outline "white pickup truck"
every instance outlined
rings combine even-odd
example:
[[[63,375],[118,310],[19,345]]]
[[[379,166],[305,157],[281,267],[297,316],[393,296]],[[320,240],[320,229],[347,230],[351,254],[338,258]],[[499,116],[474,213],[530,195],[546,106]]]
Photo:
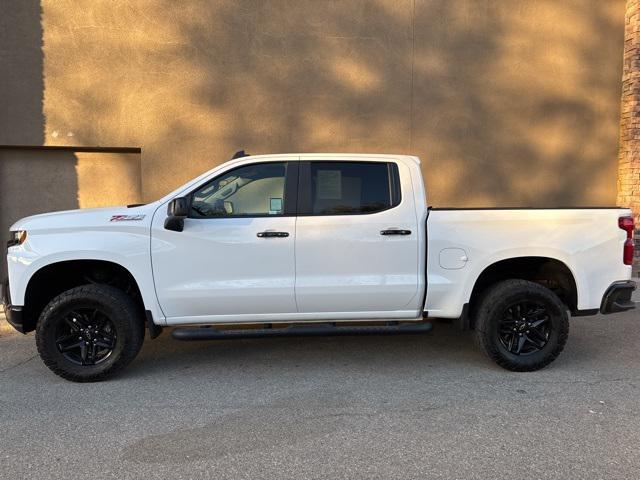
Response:
[[[258,323],[263,334],[300,334],[365,325],[377,331],[411,332],[429,329],[431,318],[456,319],[462,327],[474,329],[480,346],[498,365],[513,371],[539,370],[557,357],[567,341],[569,312],[573,316],[624,311],[632,308],[633,221],[629,210],[621,208],[557,209],[443,209],[427,207],[419,158],[399,155],[288,154],[256,156],[238,155],[151,204],[124,207],[82,210],[36,215],[14,223],[7,251],[9,280],[2,285],[7,320],[22,333],[35,330],[37,346],[44,363],[55,373],[71,381],[100,381],[128,364],[140,350],[147,327],[153,339],[167,326],[177,327],[172,336],[184,339],[225,338],[230,335],[255,335]]]

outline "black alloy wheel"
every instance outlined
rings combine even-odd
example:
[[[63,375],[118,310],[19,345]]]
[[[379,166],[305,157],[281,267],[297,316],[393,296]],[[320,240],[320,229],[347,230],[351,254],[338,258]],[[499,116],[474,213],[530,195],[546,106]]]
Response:
[[[109,318],[100,309],[76,308],[65,315],[58,324],[56,331],[56,344],[60,352],[68,360],[77,365],[97,365],[109,358],[115,347],[117,339],[117,335],[115,327]]]
[[[511,305],[505,310],[499,323],[498,333],[499,341],[506,350],[515,355],[528,355],[540,351],[548,343],[550,334],[550,317],[545,307],[542,303],[522,301]]]
[[[82,382],[98,381],[107,378],[123,368],[134,359],[141,347],[144,339],[144,320],[143,311],[133,298],[123,291],[108,285],[100,284],[90,284],[70,289],[53,298],[43,310],[39,318],[36,330],[36,343],[41,357],[46,366],[56,374],[71,381]]]
[[[568,308],[553,291],[538,283],[519,279],[503,280],[488,288],[479,300],[475,309],[475,336],[478,344],[485,353],[500,366],[508,370],[521,372],[541,369],[553,361],[561,353],[567,341],[569,329]]]

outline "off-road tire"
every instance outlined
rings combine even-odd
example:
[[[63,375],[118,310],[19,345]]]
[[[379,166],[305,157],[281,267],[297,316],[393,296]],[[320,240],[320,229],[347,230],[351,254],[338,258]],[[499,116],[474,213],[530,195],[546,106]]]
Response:
[[[477,309],[475,328],[476,341],[482,350],[496,363],[507,370],[521,372],[539,370],[554,361],[562,351],[567,341],[569,329],[567,307],[563,304],[555,293],[541,285],[533,282],[513,279],[500,282],[489,288],[483,296]],[[540,349],[532,353],[522,355],[514,354],[503,345],[498,334],[498,329],[503,328],[502,319],[508,308],[519,302],[535,302],[545,307],[549,320],[548,342]]]
[[[45,365],[56,374],[65,379],[76,382],[93,382],[103,380],[121,370],[135,358],[143,343],[145,331],[139,308],[130,297],[121,290],[105,285],[91,284],[74,288],[62,293],[49,302],[43,310],[38,320],[36,330],[36,342],[38,351]],[[66,314],[75,309],[99,309],[115,329],[114,346],[106,359],[100,363],[93,365],[78,365],[67,359],[59,349],[56,336],[59,328],[59,322],[63,322]]]

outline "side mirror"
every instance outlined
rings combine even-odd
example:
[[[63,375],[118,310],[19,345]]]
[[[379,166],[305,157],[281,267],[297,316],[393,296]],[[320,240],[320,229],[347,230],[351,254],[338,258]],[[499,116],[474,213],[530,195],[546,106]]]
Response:
[[[184,225],[184,219],[189,215],[189,203],[187,197],[181,197],[173,199],[169,202],[167,210],[168,217],[165,219],[164,226],[165,229],[179,232],[183,231]]]
[[[189,213],[189,203],[187,197],[179,197],[174,199],[169,202],[167,212],[169,216],[185,218]]]

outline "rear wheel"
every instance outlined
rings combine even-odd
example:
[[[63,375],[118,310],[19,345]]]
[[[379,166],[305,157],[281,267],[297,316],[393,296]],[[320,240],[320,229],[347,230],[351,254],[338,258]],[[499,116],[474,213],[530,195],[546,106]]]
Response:
[[[477,342],[489,357],[502,367],[512,371],[532,371],[540,369],[552,362],[562,351],[567,341],[569,328],[567,309],[557,296],[550,290],[538,284],[523,280],[508,280],[499,283],[489,289],[481,300],[477,313],[475,328]]]
[[[54,298],[44,309],[38,321],[36,332],[36,341],[39,353],[45,365],[58,375],[68,380],[80,382],[99,381],[117,372],[134,359],[142,345],[144,337],[144,324],[132,299],[120,290],[106,285],[85,285],[67,291]]]

